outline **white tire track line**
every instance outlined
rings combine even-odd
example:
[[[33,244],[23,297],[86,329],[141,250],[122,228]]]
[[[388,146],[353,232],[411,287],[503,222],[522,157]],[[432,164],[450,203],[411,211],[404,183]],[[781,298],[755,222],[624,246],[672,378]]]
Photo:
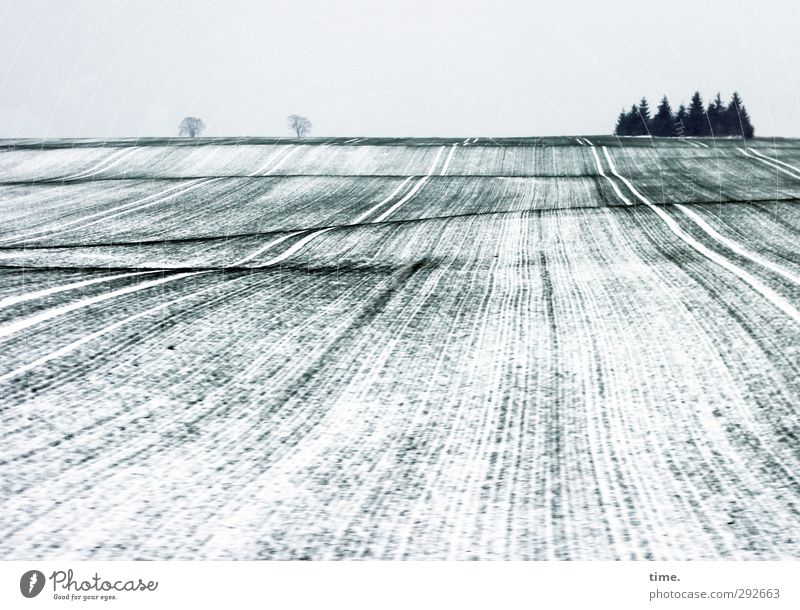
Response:
[[[412,178],[410,175],[386,198],[353,220],[350,224],[359,224],[376,210],[385,205],[395,197]]]
[[[440,173],[442,176],[446,175],[447,170],[455,152],[456,148],[459,145],[456,143],[451,146],[451,149],[447,157]]]
[[[427,175],[420,179],[408,193],[371,223],[376,223],[381,221],[415,195],[424,184],[428,177],[432,174],[444,148],[440,147]],[[271,266],[279,263],[297,252],[317,237],[333,229],[332,227],[315,231],[300,240],[280,255],[258,266]],[[230,266],[238,266],[248,262],[264,252],[294,236],[304,233],[306,231],[297,231],[278,238],[258,249],[249,255],[235,262]],[[377,209],[383,206],[394,198],[408,183],[413,177],[409,176],[385,199],[354,219],[350,224],[359,224]]]
[[[136,151],[138,147],[133,147],[128,149],[124,148],[120,149],[117,153],[113,153],[103,160],[91,167],[82,171],[66,176],[48,179],[49,182],[55,181],[55,182],[79,179],[95,175],[116,165]]]
[[[682,204],[673,204],[685,214],[700,228],[711,237],[724,245],[741,256],[749,259],[781,276],[795,284],[800,286],[800,276],[796,275],[773,262],[747,250],[738,243],[720,234],[699,215],[695,212]]]
[[[180,273],[176,275],[139,284],[108,293],[88,298],[55,308],[49,309],[27,318],[19,319],[0,327],[0,339],[54,318],[114,298],[122,296],[181,279],[211,273],[211,270]],[[89,285],[112,279],[160,272],[158,271],[138,272],[78,283],[4,299],[20,302],[82,286]],[[271,266],[279,263],[298,251],[314,238],[333,229],[327,228],[315,232],[300,240],[285,252],[259,266]],[[273,247],[305,231],[298,231],[280,237],[259,248],[249,255],[229,265],[238,266],[254,258]]]
[[[7,297],[0,299],[0,309],[12,306],[17,304],[67,291],[127,277],[131,277],[148,274],[159,273],[159,271],[144,271],[142,272],[133,272],[80,281],[55,287]]]
[[[619,174],[605,144],[602,148],[612,174],[625,184],[633,194],[648,205],[652,206],[653,204],[642,195],[626,178]]]
[[[293,245],[283,253],[263,263],[258,267],[272,266],[279,263],[293,255],[317,237],[332,230],[333,226],[315,231],[306,236]],[[371,223],[380,222],[414,196],[424,184],[427,179],[433,172],[444,149],[443,145],[439,150],[426,176],[419,180],[408,193]],[[303,233],[305,231],[297,231],[276,239],[243,258],[235,262],[230,266],[238,266],[248,262],[264,252],[292,237]],[[411,179],[410,175],[385,199],[357,217],[349,224],[359,224],[377,209],[386,204],[400,192]]]
[[[595,147],[591,145],[590,149],[594,158],[598,172],[603,177],[610,183],[616,195],[627,205],[632,205],[631,201],[628,200],[622,193],[614,181],[610,177],[606,175],[602,167],[602,165],[596,151]]]
[[[769,161],[780,165],[800,175],[800,168],[798,168],[775,158],[769,157],[754,148],[751,148],[746,150],[748,150],[756,155]]]
[[[259,167],[248,175],[248,177],[268,175],[280,168],[297,149],[296,145],[289,145],[289,146],[278,151],[277,151],[270,157]],[[271,164],[278,161],[282,156],[282,159],[273,167],[268,172],[264,173]]]
[[[701,229],[712,238],[740,255],[780,275],[796,284],[800,284],[800,277],[772,262],[746,249],[736,242],[720,234],[701,217],[683,204],[675,203],[674,206],[685,214]],[[606,147],[604,146],[604,153],[611,169],[615,176],[625,183],[632,193],[650,207],[655,206],[635,188],[632,183],[618,173]]]
[[[120,148],[88,168],[82,170],[74,173],[47,179],[47,181],[53,181],[53,182],[70,180],[79,178],[85,175],[99,171],[102,171],[103,167],[111,163],[126,152],[126,148]]]
[[[21,331],[56,317],[114,298],[150,288],[187,277],[204,273],[210,273],[210,270],[200,272],[187,272],[164,278],[153,280],[100,295],[84,299],[65,305],[46,310],[29,317],[15,320],[0,327],[0,339],[4,338]]]
[[[297,231],[282,236],[257,249],[250,254],[230,264],[229,266],[239,266],[255,258],[264,252],[297,235],[304,233],[306,231]]]
[[[795,179],[800,179],[800,173],[794,173],[798,170],[790,171],[778,165],[774,160],[766,158],[765,156],[759,154],[753,149],[746,149],[740,147],[736,148],[747,157],[753,159],[771,167]],[[752,151],[756,156],[749,155]]]
[[[439,149],[427,174],[418,181],[408,193],[392,206],[370,223],[377,223],[383,220],[413,197],[424,185],[428,178],[432,175],[445,147],[443,145]],[[257,266],[262,267],[274,266],[293,255],[319,236],[333,230],[334,226],[316,231],[304,237],[280,255]],[[299,231],[277,239],[244,258],[233,264],[235,266],[251,260],[263,252],[293,236],[304,232]],[[395,190],[391,195],[369,210],[355,219],[351,224],[357,224],[363,220],[376,209],[388,202],[408,183],[411,177],[407,177]]]
[[[333,230],[334,227],[327,228],[318,230],[306,236],[293,245],[280,255],[261,264],[259,267],[266,267],[273,266],[279,263],[293,255],[318,236]]]
[[[445,146],[441,146],[439,149],[427,174],[421,178],[405,196],[383,213],[371,222],[376,223],[381,222],[409,200],[417,194],[434,172]]]
[[[434,174],[435,169],[442,154],[446,147],[443,145],[438,149],[433,161],[425,177],[429,177]]]
[[[188,184],[182,184],[168,188],[164,191],[122,205],[112,209],[99,212],[70,221],[61,223],[55,228],[45,228],[0,238],[0,243],[32,238],[37,239],[58,235],[73,230],[77,224],[81,228],[95,224],[126,213],[139,210],[168,200],[191,191],[201,186],[220,180],[218,177],[209,179],[199,179]]]
[[[684,232],[675,221],[662,210],[651,204],[650,208],[657,213],[662,220],[666,223],[672,232],[698,252],[740,278],[798,324],[800,324],[800,311],[773,290],[763,284],[752,275],[717,253],[711,250]]]
[[[299,150],[301,150],[296,146],[278,161],[278,162],[265,173],[268,175],[273,174],[277,170],[281,168],[288,160],[291,157]]]
[[[216,284],[209,287],[172,300],[123,319],[90,334],[80,338],[62,347],[31,362],[0,376],[0,383],[10,381],[41,365],[65,355],[94,340],[95,339],[114,331],[123,326],[151,314],[218,288]],[[183,274],[183,277],[207,273],[211,271]],[[169,280],[179,279],[176,277],[164,279]]]
[[[645,197],[626,179],[617,172],[606,146],[602,147],[612,173],[622,181],[635,196],[656,213],[672,232],[688,245],[713,262],[737,276],[797,323],[800,324],[800,311],[780,295],[749,273],[723,256],[707,247],[685,232],[674,219],[662,209],[651,202]],[[748,252],[747,259],[756,260],[752,257],[760,258]]]
[[[381,222],[412,198],[424,185],[428,178],[428,175],[419,180],[407,194],[397,202],[376,218],[370,222],[374,224]]]
[[[211,270],[180,273],[166,278],[162,278],[127,287],[119,290],[88,298],[55,308],[49,309],[27,318],[19,319],[0,327],[0,339],[54,318],[114,298],[122,296],[181,279],[211,273]],[[327,228],[312,233],[295,244],[285,252],[259,266],[271,266],[279,263],[298,251],[314,238],[333,229]],[[304,231],[300,231],[283,236],[258,249],[230,266],[237,266],[254,258],[263,252]],[[100,280],[93,280],[82,282],[39,292],[48,294],[68,290],[79,285],[88,285],[105,281],[112,278],[104,278]],[[30,293],[16,297],[8,297],[10,299],[30,300],[44,294]],[[138,275],[149,273],[158,273],[158,271],[151,271],[118,275],[113,278]]]

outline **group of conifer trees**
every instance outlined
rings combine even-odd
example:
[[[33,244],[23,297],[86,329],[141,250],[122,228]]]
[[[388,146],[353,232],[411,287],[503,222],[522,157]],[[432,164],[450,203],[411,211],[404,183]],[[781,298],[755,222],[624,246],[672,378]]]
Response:
[[[726,106],[719,95],[705,108],[699,92],[695,92],[687,109],[682,103],[674,114],[665,94],[652,117],[647,100],[643,97],[638,105],[633,105],[629,111],[622,111],[619,115],[614,135],[628,136],[647,135],[658,137],[723,137],[732,136],[749,139],[754,136],[754,128],[738,93],[734,92],[730,103]]]

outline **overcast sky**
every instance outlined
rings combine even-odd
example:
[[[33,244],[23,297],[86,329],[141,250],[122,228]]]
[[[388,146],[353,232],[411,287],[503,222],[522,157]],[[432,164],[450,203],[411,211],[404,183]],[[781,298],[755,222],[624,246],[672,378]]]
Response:
[[[311,118],[316,136],[500,136],[610,133],[619,110],[646,95],[654,107],[664,92],[676,106],[698,88],[706,101],[719,90],[726,100],[735,88],[740,92],[756,127],[756,135],[800,136],[800,76],[792,74],[800,64],[800,10],[795,0],[762,2],[581,0],[460,1],[256,0],[3,0],[0,4],[0,137],[60,137],[171,136],[184,115],[202,116],[208,127],[206,135],[287,135],[285,116],[295,112]]]

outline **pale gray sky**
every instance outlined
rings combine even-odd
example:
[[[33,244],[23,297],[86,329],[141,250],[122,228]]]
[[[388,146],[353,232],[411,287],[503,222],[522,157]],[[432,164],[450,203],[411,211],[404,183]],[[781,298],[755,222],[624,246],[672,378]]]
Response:
[[[208,126],[207,135],[287,135],[285,116],[295,112],[312,118],[315,136],[506,136],[610,133],[619,110],[646,94],[653,107],[664,92],[676,106],[698,88],[706,100],[719,90],[727,100],[734,88],[740,91],[756,126],[756,135],[800,136],[800,77],[792,73],[800,63],[800,9],[794,0],[759,2],[704,1],[550,0],[489,1],[239,0],[2,0],[0,7],[0,137],[60,137],[171,136],[184,115],[202,116]]]

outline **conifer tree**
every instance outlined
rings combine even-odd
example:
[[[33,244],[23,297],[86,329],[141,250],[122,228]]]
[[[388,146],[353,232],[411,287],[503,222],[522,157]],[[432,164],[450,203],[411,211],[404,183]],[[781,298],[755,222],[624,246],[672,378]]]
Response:
[[[614,131],[616,136],[634,136],[649,135],[655,137],[702,137],[711,135],[715,137],[733,136],[748,139],[754,137],[754,129],[747,111],[738,93],[734,91],[730,104],[726,107],[719,93],[705,108],[699,92],[695,92],[692,97],[688,109],[682,102],[679,106],[677,112],[673,113],[666,94],[662,96],[654,116],[652,116],[647,100],[643,97],[638,104],[632,105],[628,111],[624,109],[619,113]]]
[[[741,137],[745,139],[751,139],[754,135],[754,128],[750,121],[749,115],[743,104],[738,92],[734,92],[731,101],[724,114],[723,127],[727,135],[731,135]]]
[[[713,101],[708,105],[707,115],[710,131],[712,136],[717,137],[728,135],[724,133],[723,120],[723,116],[725,112],[725,107],[722,101],[720,94],[718,93]]]
[[[638,116],[641,123],[643,132],[641,135],[650,135],[651,123],[652,120],[648,102],[645,97],[641,98],[638,108]]]
[[[651,122],[651,135],[655,137],[673,137],[676,133],[672,111],[667,97],[665,94],[658,105],[656,113]]]
[[[695,92],[690,103],[686,123],[686,135],[691,137],[706,136],[710,134],[707,115],[699,92]]]
[[[627,133],[629,121],[628,120],[628,115],[624,109],[619,114],[614,132],[615,135],[619,136],[623,136],[628,135]]]
[[[633,104],[629,112],[629,122],[628,135],[635,136],[645,135],[647,133],[647,129],[640,116],[639,106]]]
[[[676,136],[681,137],[686,137],[686,124],[688,116],[687,111],[685,105],[681,103],[676,113],[675,118],[674,127]]]

